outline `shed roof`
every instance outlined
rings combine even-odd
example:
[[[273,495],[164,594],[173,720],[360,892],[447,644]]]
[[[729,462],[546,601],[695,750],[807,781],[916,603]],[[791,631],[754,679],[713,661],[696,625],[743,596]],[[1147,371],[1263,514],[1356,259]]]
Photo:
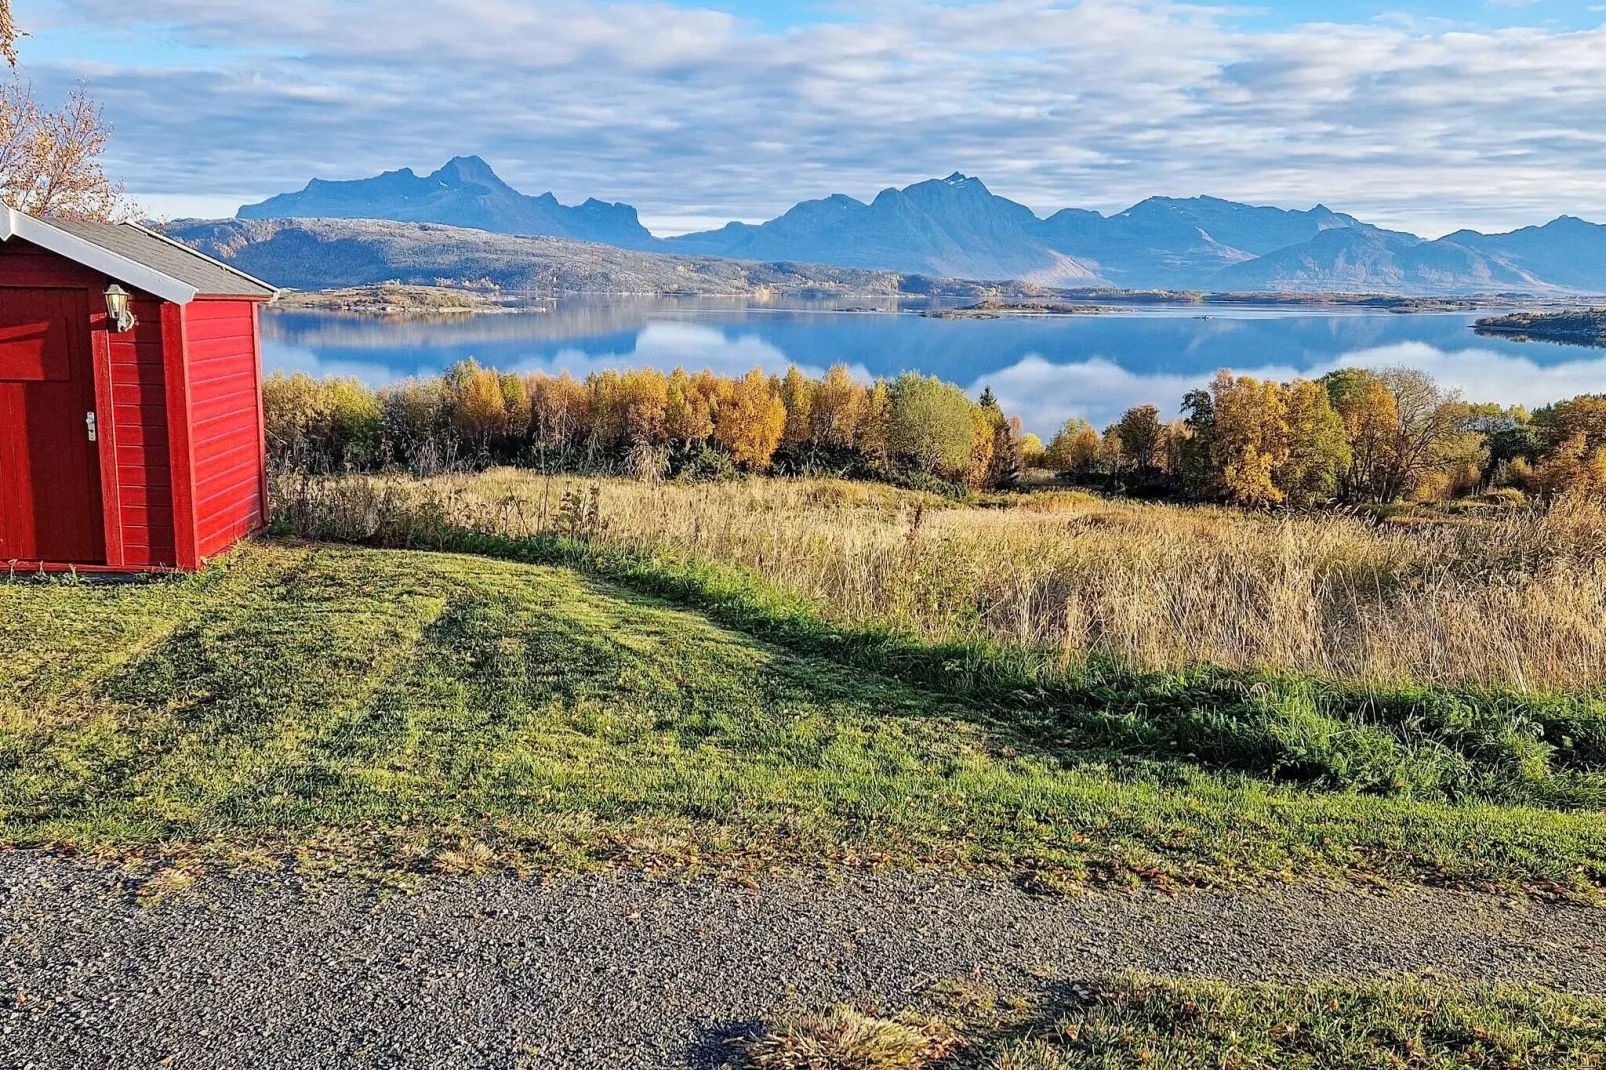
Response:
[[[153,231],[131,223],[114,224],[37,218],[6,208],[0,221],[0,242],[16,236],[99,271],[116,280],[180,305],[198,298],[274,299],[278,291],[268,284]]]

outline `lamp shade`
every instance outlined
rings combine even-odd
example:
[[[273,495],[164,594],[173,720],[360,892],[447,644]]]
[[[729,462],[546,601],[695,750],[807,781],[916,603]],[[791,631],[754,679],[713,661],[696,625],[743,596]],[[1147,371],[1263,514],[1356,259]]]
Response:
[[[130,294],[114,281],[104,292],[108,320],[114,333],[125,333],[132,330],[137,324],[136,318],[130,309]]]

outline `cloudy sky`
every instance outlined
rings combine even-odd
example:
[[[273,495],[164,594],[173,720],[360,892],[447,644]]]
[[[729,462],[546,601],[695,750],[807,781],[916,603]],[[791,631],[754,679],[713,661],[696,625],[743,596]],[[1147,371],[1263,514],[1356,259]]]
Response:
[[[654,3],[553,0],[16,0],[26,73],[48,97],[86,80],[118,130],[111,163],[140,202],[158,215],[229,215],[239,203],[302,186],[309,177],[354,178],[408,165],[424,173],[454,154],[480,154],[521,190],[629,201],[659,234],[776,214],[798,200],[839,191],[867,198],[879,189],[961,170],[1043,213],[1066,205],[1116,211],[1147,195],[1215,195],[1294,208],[1321,203],[1431,236],[1463,226],[1503,230],[1570,213],[1606,222],[1606,4],[1598,0],[1444,0],[1404,5],[1352,0],[1267,5],[1135,3],[1118,0],[858,0],[688,0]]]

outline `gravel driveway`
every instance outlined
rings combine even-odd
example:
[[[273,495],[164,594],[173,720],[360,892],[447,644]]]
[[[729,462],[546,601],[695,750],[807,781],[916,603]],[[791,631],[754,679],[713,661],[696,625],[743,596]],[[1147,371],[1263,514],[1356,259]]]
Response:
[[[149,906],[117,875],[77,862],[11,852],[0,856],[0,908],[5,980],[0,1066],[69,1068],[120,1067],[714,1067],[731,1057],[726,1040],[777,1009],[874,995],[899,1004],[936,980],[980,969],[1006,980],[1034,970],[1074,979],[1128,968],[1235,979],[1299,979],[1390,971],[1433,971],[1466,978],[1526,980],[1579,991],[1606,992],[1606,912],[1417,889],[1386,897],[1348,889],[1286,889],[1267,894],[1100,894],[1074,900],[1036,899],[1007,884],[942,882],[905,875],[793,878],[754,889],[702,881],[682,885],[626,876],[594,876],[544,885],[506,877],[441,880],[412,895],[381,894],[368,885],[336,883],[308,888],[265,874],[212,878]]]

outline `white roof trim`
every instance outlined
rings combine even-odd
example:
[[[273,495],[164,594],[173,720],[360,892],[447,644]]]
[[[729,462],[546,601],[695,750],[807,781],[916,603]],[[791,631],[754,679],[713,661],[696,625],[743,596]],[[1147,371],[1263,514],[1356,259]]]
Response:
[[[198,291],[192,286],[11,208],[7,207],[0,216],[0,242],[17,237],[100,272],[116,280],[176,304],[185,305],[196,299]]]
[[[136,223],[123,224],[188,254],[206,261],[214,266],[246,281],[272,292],[273,296],[269,301],[275,301],[282,290],[231,265],[216,259],[190,246],[176,240],[160,232]]]

